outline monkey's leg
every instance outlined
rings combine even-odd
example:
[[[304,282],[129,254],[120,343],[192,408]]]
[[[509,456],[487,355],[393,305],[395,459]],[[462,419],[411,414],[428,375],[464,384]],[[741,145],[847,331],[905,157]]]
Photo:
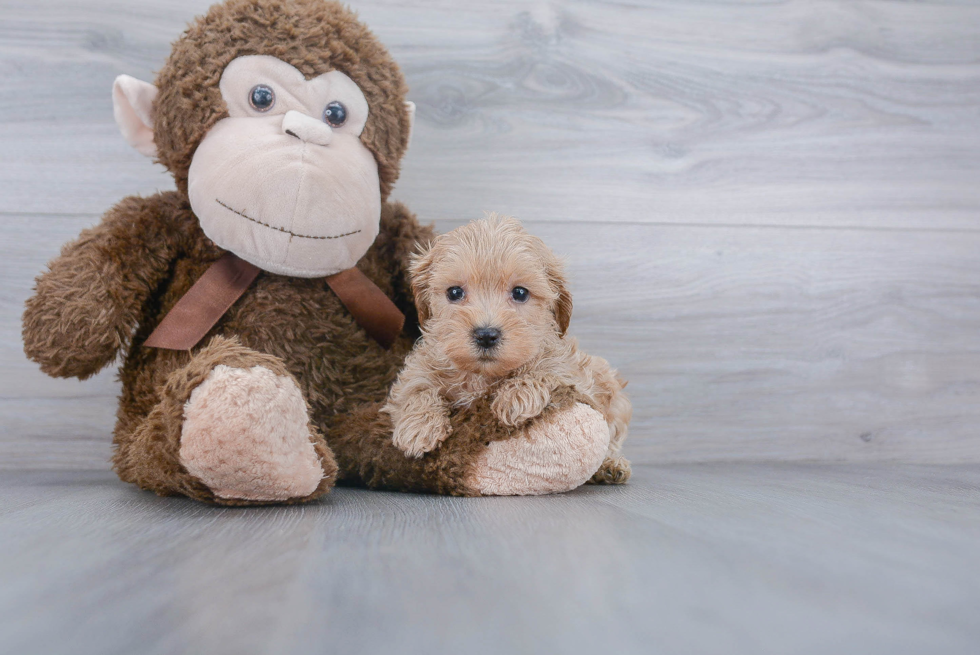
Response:
[[[537,495],[570,491],[589,481],[603,464],[610,441],[610,429],[602,413],[584,402],[580,394],[568,386],[552,391],[552,401],[539,416],[520,426],[507,426],[496,416],[491,400],[485,396],[466,408],[453,410],[451,416],[452,432],[440,446],[420,458],[408,457],[393,443],[391,415],[381,412],[381,403],[366,404],[352,412],[330,416],[325,428],[341,469],[341,483],[384,489],[469,496],[490,495]]]
[[[136,427],[126,434],[117,434],[114,467],[121,478],[162,495],[182,494],[202,501],[230,505],[309,501],[328,492],[336,480],[337,465],[321,433],[310,423],[308,406],[297,384],[280,359],[248,349],[235,340],[217,337],[193,356],[187,364],[171,373],[159,393],[160,401]]]
[[[601,413],[588,405],[579,402],[537,417],[527,426],[522,436],[489,443],[470,469],[465,484],[483,495],[534,495],[569,491],[589,481],[603,463],[609,442],[609,428]]]

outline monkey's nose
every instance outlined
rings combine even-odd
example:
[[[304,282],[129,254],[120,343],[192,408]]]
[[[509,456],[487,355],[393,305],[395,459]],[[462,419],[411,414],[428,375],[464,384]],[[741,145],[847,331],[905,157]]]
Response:
[[[474,340],[480,348],[487,349],[491,349],[497,345],[501,337],[501,333],[500,329],[489,327],[474,328],[473,335]]]
[[[324,122],[311,117],[298,111],[290,110],[284,115],[282,123],[282,131],[286,134],[297,138],[305,142],[325,146],[331,142],[333,134],[332,128]]]

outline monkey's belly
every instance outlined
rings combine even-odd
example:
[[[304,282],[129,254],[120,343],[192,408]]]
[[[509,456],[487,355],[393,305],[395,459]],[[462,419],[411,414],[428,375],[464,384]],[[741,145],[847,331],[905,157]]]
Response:
[[[412,346],[412,338],[403,334],[390,349],[384,349],[362,330],[321,278],[308,280],[261,275],[254,287],[232,309],[218,327],[224,335],[237,337],[249,348],[282,358],[299,383],[310,404],[316,422],[318,417],[346,411],[363,403],[383,400]]]

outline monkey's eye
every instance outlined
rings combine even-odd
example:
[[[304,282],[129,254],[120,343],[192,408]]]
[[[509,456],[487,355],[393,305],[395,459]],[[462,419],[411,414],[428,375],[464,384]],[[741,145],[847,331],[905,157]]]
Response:
[[[448,289],[446,293],[447,299],[451,302],[458,302],[462,300],[465,296],[465,292],[461,287],[457,286],[453,286]]]
[[[275,94],[272,88],[264,84],[260,84],[253,87],[249,93],[249,103],[252,108],[260,112],[265,112],[271,109],[275,103]]]
[[[529,297],[529,292],[525,287],[517,286],[512,289],[511,295],[514,300],[519,303],[523,303],[527,301]]]
[[[325,107],[323,119],[324,121],[333,127],[340,127],[347,121],[347,109],[343,104],[337,101],[332,101]]]

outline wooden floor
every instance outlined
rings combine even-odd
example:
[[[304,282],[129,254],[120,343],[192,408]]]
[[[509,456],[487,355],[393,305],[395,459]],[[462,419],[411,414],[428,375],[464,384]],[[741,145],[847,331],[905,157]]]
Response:
[[[715,653],[733,655],[858,653],[862,655],[975,654],[980,640],[980,466],[926,466],[883,464],[716,464],[638,467],[633,484],[620,488],[587,487],[565,495],[536,498],[459,499],[344,490],[313,506],[226,510],[137,491],[104,472],[7,472],[0,480],[0,652],[86,655],[181,653],[233,654],[360,653],[473,653]]]
[[[419,111],[416,132],[393,196],[444,231],[492,210],[516,215],[568,260],[576,306],[571,329],[589,351],[605,356],[628,377],[636,413],[625,452],[640,466],[626,488],[587,488],[557,497],[465,500],[340,490],[312,507],[226,510],[147,495],[116,481],[107,466],[118,387],[111,369],[85,382],[46,379],[21,353],[19,318],[34,278],[60,247],[124,196],[172,188],[169,176],[126,146],[112,120],[110,84],[121,72],[151,80],[183,26],[211,0],[5,0],[0,5],[0,226],[0,655],[35,653],[657,653],[980,653],[980,72],[980,2],[860,0],[776,0],[771,2],[550,0],[372,0],[352,3],[401,63]]]

